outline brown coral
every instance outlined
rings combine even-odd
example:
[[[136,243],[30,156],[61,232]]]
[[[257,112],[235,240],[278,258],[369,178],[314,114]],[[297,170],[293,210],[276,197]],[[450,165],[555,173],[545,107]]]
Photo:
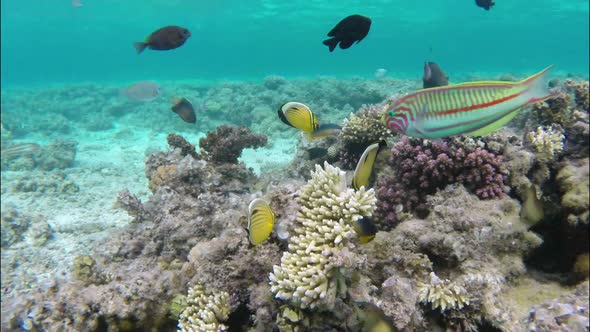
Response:
[[[218,163],[237,163],[243,149],[248,148],[256,148],[261,147],[267,144],[267,136],[262,134],[253,134],[248,127],[221,125],[214,131],[208,132],[206,137],[201,139],[199,143],[201,150],[201,154],[204,159]]]
[[[177,165],[163,165],[158,167],[152,175],[149,182],[149,189],[153,192],[155,192],[157,188],[168,182],[175,176],[177,169]]]

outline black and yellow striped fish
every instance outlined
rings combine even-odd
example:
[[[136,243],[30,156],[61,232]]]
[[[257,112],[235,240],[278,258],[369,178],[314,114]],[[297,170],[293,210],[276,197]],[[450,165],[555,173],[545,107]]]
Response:
[[[385,141],[380,141],[380,142],[372,144],[365,149],[358,162],[353,176],[352,185],[355,190],[359,190],[363,186],[368,187],[369,182],[372,172],[375,161],[380,148],[386,145]]]
[[[275,215],[268,204],[268,203],[261,199],[257,198],[249,204],[248,225],[249,240],[253,245],[257,245],[268,239],[274,226],[275,220]]]
[[[318,121],[316,117],[307,105],[297,102],[287,102],[280,107],[277,113],[281,121],[288,125],[298,129],[306,133],[311,133],[318,129],[319,125]]]
[[[367,243],[373,240],[377,232],[377,228],[371,218],[366,216],[357,220],[353,225],[356,232],[358,234],[360,243],[363,244]]]

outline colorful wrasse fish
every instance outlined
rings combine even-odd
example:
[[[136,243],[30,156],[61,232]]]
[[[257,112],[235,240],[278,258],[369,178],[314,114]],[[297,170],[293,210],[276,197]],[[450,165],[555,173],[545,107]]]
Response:
[[[257,198],[252,201],[249,206],[248,223],[249,240],[253,245],[257,245],[267,240],[271,233],[275,223],[275,215],[268,204],[264,200]]]
[[[288,125],[298,129],[306,133],[311,133],[315,131],[319,126],[318,121],[316,117],[307,105],[297,102],[289,102],[282,105],[277,112],[279,117],[281,121]]]
[[[544,79],[545,75],[553,66],[549,66],[542,71],[520,82],[485,81],[479,82],[469,82],[460,84],[421,90],[401,98],[388,106],[382,117],[383,122],[391,129],[399,133],[414,137],[432,139],[464,134],[464,135],[481,136],[494,132],[510,121],[518,112],[522,108],[531,104],[548,99],[552,96],[547,87]]]

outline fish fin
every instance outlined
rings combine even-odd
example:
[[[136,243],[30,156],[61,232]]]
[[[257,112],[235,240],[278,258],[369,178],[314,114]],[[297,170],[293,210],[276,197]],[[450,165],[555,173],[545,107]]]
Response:
[[[354,41],[355,40],[342,40],[339,45],[341,49],[347,49],[353,45]]]
[[[138,54],[142,53],[148,45],[147,43],[143,42],[136,42],[133,44]]]
[[[519,113],[520,109],[516,109],[497,120],[488,125],[484,127],[471,132],[465,133],[466,136],[484,136],[496,131],[509,122]]]
[[[335,37],[323,41],[323,44],[328,46],[330,52],[333,52],[335,48],[338,43],[338,41]]]
[[[541,101],[543,101],[553,96],[553,93],[549,91],[546,74],[555,65],[551,65],[546,68],[540,72],[529,77],[524,80],[519,82],[518,84],[529,86],[524,93],[528,98],[527,105]]]
[[[424,66],[423,81],[428,81],[431,77],[431,70],[427,61],[426,63],[425,61]]]

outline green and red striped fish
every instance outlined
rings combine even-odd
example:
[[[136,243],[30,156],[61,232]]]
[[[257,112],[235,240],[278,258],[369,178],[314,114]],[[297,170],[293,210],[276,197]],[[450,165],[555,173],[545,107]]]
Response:
[[[383,122],[393,131],[413,137],[432,139],[464,134],[464,135],[481,136],[494,132],[510,121],[524,107],[547,99],[552,96],[547,87],[544,76],[554,66],[550,66],[542,71],[520,82],[486,81],[474,82],[424,89],[403,97],[388,106],[382,117]]]

